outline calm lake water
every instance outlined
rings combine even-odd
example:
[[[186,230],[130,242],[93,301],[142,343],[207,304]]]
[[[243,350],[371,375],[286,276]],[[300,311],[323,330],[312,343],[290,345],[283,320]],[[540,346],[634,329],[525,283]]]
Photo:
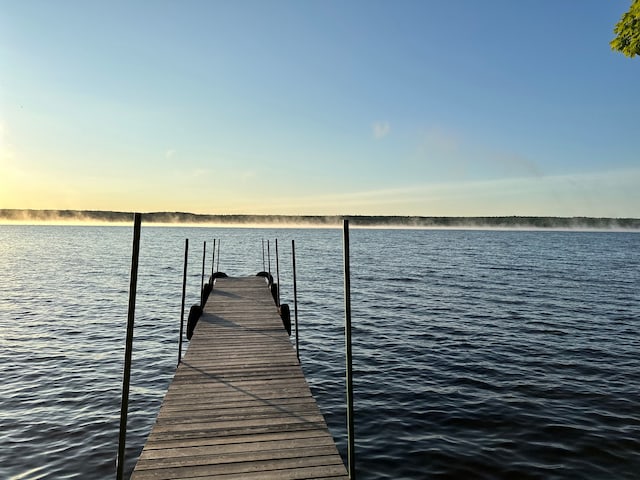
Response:
[[[640,477],[640,232],[479,231],[449,230],[351,230],[351,249],[357,460],[359,479],[499,478],[538,479],[602,478],[629,479]],[[0,387],[0,479],[64,479],[115,478],[132,235],[129,227],[0,226],[0,360],[3,372]],[[202,241],[208,241],[208,273],[213,239],[220,239],[220,270],[230,275],[252,275],[263,269],[262,240],[270,240],[272,269],[275,273],[274,239],[278,238],[282,302],[292,304],[291,239],[296,240],[301,360],[306,376],[344,457],[346,450],[344,375],[342,241],[339,229],[248,229],[143,227],[137,304],[126,469],[131,471],[147,437],[176,366],[185,237],[191,241],[187,307],[199,301]]]

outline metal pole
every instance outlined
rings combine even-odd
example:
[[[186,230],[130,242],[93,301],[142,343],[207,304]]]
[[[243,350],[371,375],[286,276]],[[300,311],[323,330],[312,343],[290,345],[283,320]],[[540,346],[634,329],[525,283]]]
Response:
[[[300,362],[299,347],[298,322],[298,316],[297,293],[296,266],[295,255],[295,242],[296,241],[292,240],[292,254],[293,276],[294,305],[295,328],[296,350],[296,354],[299,362]]]
[[[178,365],[181,363],[182,347],[184,327],[184,316],[185,304],[186,288],[187,274],[188,256],[189,240],[185,239],[184,269],[183,277],[182,296],[182,301],[181,318],[179,340]]]
[[[270,247],[270,242],[271,241],[267,240],[267,249],[268,267],[268,272],[270,276],[271,274],[271,266]]]
[[[201,300],[200,305],[203,309],[204,307],[204,277],[205,271],[206,249],[206,241],[204,241],[203,252],[202,266],[201,283]]]
[[[279,240],[275,239],[275,247],[276,263],[277,285],[277,306],[279,309],[280,305],[280,287],[279,268],[279,264],[278,245],[278,241]]]
[[[345,310],[345,338],[346,360],[347,419],[348,441],[348,463],[349,479],[354,480],[356,479],[355,463],[354,413],[353,398],[352,346],[351,335],[351,312],[350,289],[350,271],[349,248],[349,222],[345,218],[343,225],[344,270]]]
[[[117,465],[117,480],[122,480],[124,474],[126,435],[129,394],[134,325],[137,284],[137,278],[139,258],[140,235],[141,225],[141,213],[134,213],[134,233],[130,283],[127,327],[125,353],[125,358],[122,393],[121,408],[119,443]]]
[[[218,244],[217,261],[217,265],[216,270],[218,273],[219,269],[220,251],[220,245],[221,241],[222,240],[218,239]]]
[[[262,239],[262,260],[263,266],[262,271],[265,271],[265,252],[264,239]]]
[[[213,268],[216,263],[216,240],[214,237],[213,242],[213,251],[211,257],[211,280],[213,283]]]

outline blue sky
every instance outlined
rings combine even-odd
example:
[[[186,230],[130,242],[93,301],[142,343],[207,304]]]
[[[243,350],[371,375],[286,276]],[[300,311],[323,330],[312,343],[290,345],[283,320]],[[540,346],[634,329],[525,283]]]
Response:
[[[640,149],[638,145],[640,58],[629,59],[609,48],[613,27],[630,3],[626,0],[292,1],[145,1],[129,2],[0,0],[0,208],[34,208],[223,213],[422,215],[523,215],[640,217]]]

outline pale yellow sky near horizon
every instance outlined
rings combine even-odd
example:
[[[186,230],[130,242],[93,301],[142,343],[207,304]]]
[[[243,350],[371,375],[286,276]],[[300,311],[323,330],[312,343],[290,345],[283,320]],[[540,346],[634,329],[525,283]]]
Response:
[[[8,170],[6,162],[2,166],[5,174],[0,181],[0,208],[93,210],[153,212],[160,211],[175,211],[208,214],[350,215],[485,216],[519,215],[524,216],[561,216],[636,217],[640,215],[632,201],[627,208],[611,208],[612,201],[621,206],[640,182],[640,171],[631,170],[603,174],[585,174],[577,176],[533,177],[480,181],[455,182],[356,192],[289,196],[285,191],[271,197],[246,191],[239,195],[233,188],[213,187],[208,195],[204,179],[183,179],[182,189],[178,178],[167,179],[164,184],[140,182],[138,186],[133,178],[105,187],[97,178],[91,179],[51,181],[51,175],[32,174],[16,169]],[[177,191],[175,197],[170,194],[171,190]],[[622,188],[611,189],[612,184]]]

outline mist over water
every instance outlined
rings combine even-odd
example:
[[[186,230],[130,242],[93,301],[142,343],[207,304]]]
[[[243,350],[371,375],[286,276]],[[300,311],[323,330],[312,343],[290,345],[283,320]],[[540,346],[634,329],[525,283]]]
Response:
[[[638,373],[640,369],[640,233],[627,233],[356,229],[351,232],[351,251],[357,453],[358,477],[370,479],[433,478],[636,478],[640,469],[640,405]],[[113,478],[115,473],[132,233],[127,227],[0,226],[0,359],[4,369],[0,389],[0,478]],[[252,275],[263,269],[261,239],[270,239],[271,271],[275,272],[274,239],[278,238],[282,302],[292,304],[290,240],[296,241],[302,367],[344,457],[346,451],[341,231],[334,229],[248,229],[143,227],[139,278],[127,455],[130,472],[145,442],[176,366],[184,239],[191,238],[187,307],[199,300],[203,240],[208,242],[206,271],[210,273],[212,240],[220,239],[220,270],[230,275]]]
[[[144,222],[148,224],[170,226],[246,227],[251,228],[305,228],[318,227],[322,228],[341,227],[343,219],[349,219],[353,227],[378,228],[421,228],[490,229],[543,229],[620,230],[640,231],[640,219],[630,218],[557,217],[539,216],[501,216],[481,217],[413,216],[391,215],[382,216],[360,215],[263,215],[241,214],[199,214],[180,212],[150,212],[143,214]],[[111,211],[73,210],[44,210],[0,209],[0,222],[12,224],[95,225],[130,225],[134,213]]]

